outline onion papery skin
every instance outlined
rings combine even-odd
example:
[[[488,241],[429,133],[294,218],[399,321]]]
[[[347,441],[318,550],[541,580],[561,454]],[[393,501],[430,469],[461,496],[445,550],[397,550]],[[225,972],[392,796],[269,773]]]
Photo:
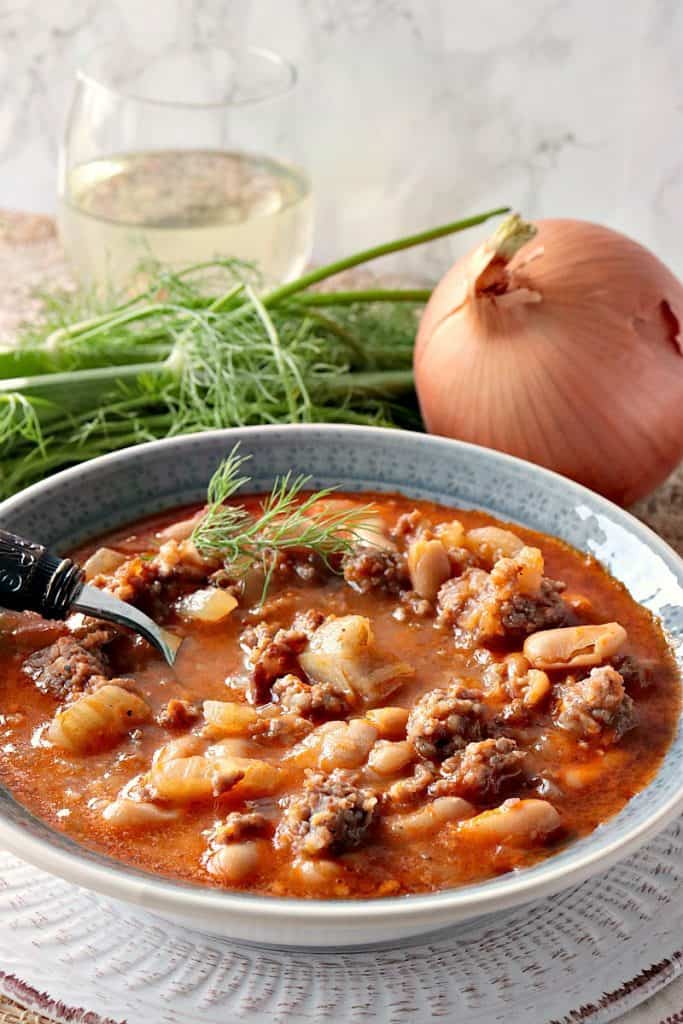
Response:
[[[652,253],[624,235],[598,225],[570,219],[549,219],[536,222],[537,234],[507,261],[494,257],[486,242],[454,265],[433,292],[420,322],[414,357],[415,381],[425,426],[431,432],[505,451],[559,472],[625,505],[651,492],[683,459],[683,285]]]

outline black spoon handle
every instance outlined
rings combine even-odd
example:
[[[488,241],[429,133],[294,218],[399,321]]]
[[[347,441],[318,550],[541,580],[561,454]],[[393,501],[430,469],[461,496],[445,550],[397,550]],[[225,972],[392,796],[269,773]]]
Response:
[[[66,619],[83,582],[83,573],[81,568],[71,560],[52,555],[44,546],[31,542],[4,530],[0,530],[0,607],[17,611],[34,611],[49,619]]]

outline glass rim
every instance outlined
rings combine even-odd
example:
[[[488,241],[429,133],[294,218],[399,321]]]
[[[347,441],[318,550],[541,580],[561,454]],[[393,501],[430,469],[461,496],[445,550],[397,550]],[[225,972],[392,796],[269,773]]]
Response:
[[[221,100],[202,102],[159,98],[142,95],[132,90],[118,87],[107,81],[105,76],[93,72],[86,67],[95,54],[109,50],[116,50],[118,44],[109,42],[100,44],[92,49],[77,68],[75,74],[76,80],[104,91],[113,96],[151,106],[192,110],[228,109],[238,107],[248,107],[283,96],[290,92],[297,83],[298,75],[296,66],[287,58],[270,48],[257,46],[232,47],[226,46],[207,46],[200,48],[184,48],[177,52],[192,53],[201,49],[205,52],[217,52],[227,54],[240,54],[263,59],[272,67],[278,68],[284,75],[283,82],[275,87],[265,90],[258,95],[244,99]]]

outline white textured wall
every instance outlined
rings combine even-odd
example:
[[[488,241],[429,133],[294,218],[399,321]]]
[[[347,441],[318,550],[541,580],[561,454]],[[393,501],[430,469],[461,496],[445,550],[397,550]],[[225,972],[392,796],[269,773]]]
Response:
[[[308,119],[299,140],[318,192],[317,256],[335,254],[492,205],[510,203],[530,215],[573,215],[599,220],[635,235],[683,274],[683,248],[678,244],[683,222],[683,4],[675,0],[282,0],[0,0],[0,206],[53,210],[59,134],[75,65],[96,44],[111,37],[136,43],[153,38],[160,47],[191,41],[227,42],[244,39],[280,50],[301,67],[301,101]],[[432,247],[428,255],[406,254],[403,266],[433,274],[457,242]]]

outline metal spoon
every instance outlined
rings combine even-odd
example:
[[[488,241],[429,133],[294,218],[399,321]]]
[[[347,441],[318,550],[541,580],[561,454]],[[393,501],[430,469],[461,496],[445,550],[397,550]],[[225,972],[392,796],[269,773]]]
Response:
[[[160,652],[169,665],[173,666],[179,644],[177,638],[165,631],[146,615],[133,606],[96,587],[84,583],[83,569],[72,560],[54,555],[43,546],[24,539],[7,531],[0,530],[0,607],[16,611],[34,611],[49,619],[63,620],[74,610],[125,626],[142,636]]]

